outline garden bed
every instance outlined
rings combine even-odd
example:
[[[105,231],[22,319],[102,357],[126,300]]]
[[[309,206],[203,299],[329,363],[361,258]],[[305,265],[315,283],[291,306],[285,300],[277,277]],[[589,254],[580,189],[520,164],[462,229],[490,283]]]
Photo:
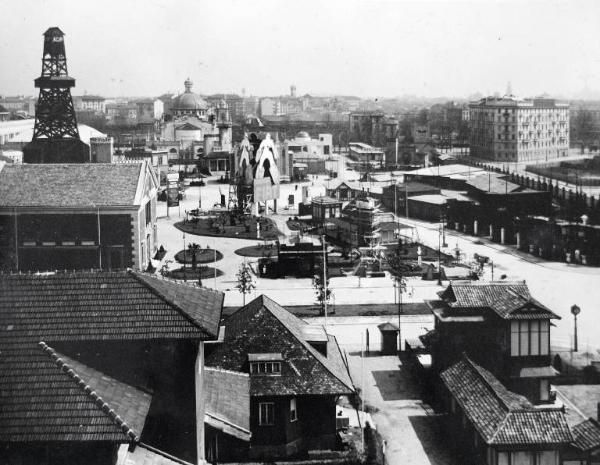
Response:
[[[219,237],[228,237],[244,239],[266,239],[273,240],[283,235],[274,222],[269,218],[262,217],[259,219],[260,225],[260,235],[257,234],[256,220],[252,218],[238,218],[224,214],[224,215],[208,217],[199,217],[175,223],[175,227],[184,232],[190,234],[202,236]]]
[[[189,281],[196,281],[199,279],[205,280],[206,279],[211,279],[215,277],[215,268],[211,267],[203,266],[199,266],[195,270],[189,267],[183,267],[176,269],[167,271],[165,274],[165,277],[173,279]],[[220,269],[216,269],[216,276],[218,277],[224,274]]]
[[[199,249],[196,253],[196,264],[209,263],[213,263],[222,259],[223,255],[220,251],[208,248],[204,249]],[[192,264],[192,253],[190,249],[182,250],[176,253],[174,259],[179,263]]]

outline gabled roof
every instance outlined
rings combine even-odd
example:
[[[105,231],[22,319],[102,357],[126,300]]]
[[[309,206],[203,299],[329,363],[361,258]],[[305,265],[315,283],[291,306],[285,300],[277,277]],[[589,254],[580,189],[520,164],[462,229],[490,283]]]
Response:
[[[49,275],[0,275],[0,414],[0,441],[96,441],[129,442],[137,440],[141,433],[150,403],[150,396],[77,361],[57,353],[50,347],[55,342],[140,341],[184,339],[199,340],[216,337],[223,298],[219,292],[185,286],[132,272],[78,272]]]
[[[176,127],[175,129],[178,130],[187,130],[185,131],[194,130],[201,130],[202,128],[188,122],[186,122],[186,123]]]
[[[466,417],[487,444],[502,445],[554,445],[571,443],[573,438],[563,411],[559,409],[537,409],[524,397],[510,391],[488,371],[471,360],[465,355],[461,360],[440,374],[442,380]]]
[[[78,207],[129,206],[134,205],[139,180],[145,174],[145,165],[141,163],[110,164],[104,163],[84,164],[19,164],[5,165],[0,172],[0,207]]]
[[[525,281],[497,281],[493,282],[475,281],[453,281],[446,289],[439,294],[441,298],[454,313],[461,310],[490,309],[503,319],[559,319],[561,318],[532,297]]]
[[[327,356],[322,355],[305,340],[303,328],[308,325],[263,294],[231,315],[225,322],[226,330],[224,343],[219,345],[206,359],[207,366],[239,372],[248,372],[248,353],[281,353],[284,361],[281,368],[281,375],[273,376],[250,376],[250,394],[254,396],[283,395],[338,395],[354,393],[354,388],[335,337],[328,335]]]

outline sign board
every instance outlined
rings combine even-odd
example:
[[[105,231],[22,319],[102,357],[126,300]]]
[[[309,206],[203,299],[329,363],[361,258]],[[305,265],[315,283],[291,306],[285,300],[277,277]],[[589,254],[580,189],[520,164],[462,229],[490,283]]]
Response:
[[[170,183],[175,183],[179,182],[179,173],[167,173],[166,175],[167,181],[170,185]]]
[[[173,186],[169,186],[167,189],[167,204],[169,207],[174,206],[178,206],[179,204],[179,189],[177,185]]]
[[[274,185],[269,177],[265,177],[267,178],[254,179],[254,202],[263,202],[269,200],[279,199],[280,193],[279,184]]]

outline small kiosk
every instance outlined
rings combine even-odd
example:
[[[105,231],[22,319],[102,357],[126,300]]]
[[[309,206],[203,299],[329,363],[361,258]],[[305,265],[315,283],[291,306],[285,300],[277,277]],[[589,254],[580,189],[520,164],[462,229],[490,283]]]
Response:
[[[381,351],[382,355],[396,355],[398,352],[397,338],[398,334],[398,327],[392,323],[386,322],[378,325],[381,335]]]

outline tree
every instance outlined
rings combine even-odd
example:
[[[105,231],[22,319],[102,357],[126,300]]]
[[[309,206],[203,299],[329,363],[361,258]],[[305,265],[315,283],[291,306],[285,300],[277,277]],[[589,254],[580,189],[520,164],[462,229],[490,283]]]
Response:
[[[240,264],[239,272],[236,275],[238,283],[236,287],[243,296],[243,304],[245,307],[245,296],[254,290],[256,287],[254,279],[252,275],[252,270],[249,264],[245,261]]]
[[[313,288],[314,286],[317,302],[320,307],[320,314],[323,315],[325,314],[325,306],[326,302],[328,303],[331,297],[331,290],[329,286],[329,277],[324,281],[324,270],[322,266],[317,266],[317,273],[313,277]]]
[[[401,316],[403,312],[403,302],[402,295],[406,292],[407,288],[406,278],[405,277],[406,273],[412,269],[411,264],[406,262],[403,258],[403,252],[404,250],[402,240],[400,237],[398,240],[398,245],[395,253],[384,256],[395,282],[395,286],[399,293],[398,308],[398,334],[399,350],[402,350],[401,327]]]
[[[190,243],[188,246],[188,251],[191,257],[192,270],[196,271],[197,265],[197,253],[201,250],[201,246],[199,244],[195,243]],[[185,263],[185,258],[184,261]]]
[[[572,118],[571,133],[572,131],[572,139],[576,140],[582,144],[582,152],[585,145],[589,145],[594,142],[593,117],[591,111],[584,109],[580,109],[575,112],[574,118]]]

